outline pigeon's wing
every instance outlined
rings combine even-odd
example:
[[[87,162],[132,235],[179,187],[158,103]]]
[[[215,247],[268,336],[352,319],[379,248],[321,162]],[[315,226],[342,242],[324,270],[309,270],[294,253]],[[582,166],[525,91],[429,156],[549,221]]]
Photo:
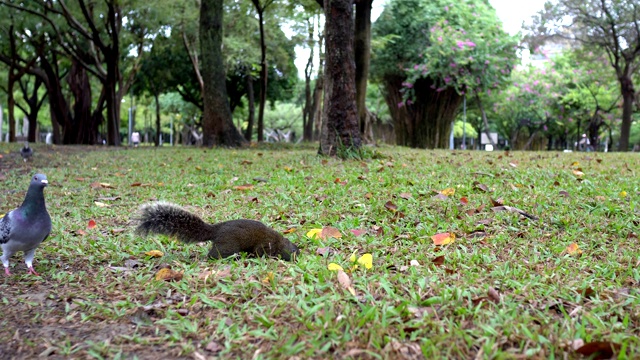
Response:
[[[42,241],[43,242],[47,239],[50,234],[49,232],[44,238]]]
[[[10,225],[10,221],[12,214],[12,212],[8,212],[4,217],[0,218],[0,244],[4,244],[5,243],[9,240],[9,236],[11,228]]]

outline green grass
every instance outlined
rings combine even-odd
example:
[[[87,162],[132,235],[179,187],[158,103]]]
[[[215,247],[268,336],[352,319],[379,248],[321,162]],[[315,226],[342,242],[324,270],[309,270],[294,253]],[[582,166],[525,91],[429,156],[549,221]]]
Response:
[[[450,359],[581,358],[571,348],[573,340],[613,342],[620,345],[619,358],[640,358],[640,244],[639,237],[640,157],[636,154],[426,151],[391,147],[378,148],[377,159],[341,161],[316,157],[317,146],[275,148],[267,146],[245,150],[142,148],[131,150],[70,147],[36,147],[35,161],[25,164],[8,144],[0,144],[0,214],[20,205],[31,174],[43,171],[52,183],[44,193],[53,222],[52,236],[38,249],[34,264],[41,277],[27,275],[21,254],[11,259],[13,276],[0,279],[0,353],[26,359],[41,354],[56,358],[232,358],[249,359],[297,358]],[[244,256],[239,259],[207,260],[208,244],[184,245],[161,235],[143,239],[133,234],[133,217],[140,204],[159,199],[180,204],[211,222],[242,218],[259,219],[279,231],[295,228],[287,237],[303,250],[296,263]],[[357,296],[344,289],[327,266],[331,261],[345,267]],[[349,271],[352,252],[373,254],[373,268]],[[185,274],[178,282],[158,282],[153,277],[160,267],[168,265]],[[331,225],[341,231],[342,238],[308,239],[307,230]],[[540,218],[534,222],[514,212],[492,212],[492,198]],[[432,234],[453,231],[456,242],[442,247],[433,246]],[[454,188],[456,193],[443,201],[433,195],[446,188]],[[567,247],[575,242],[583,254],[567,254]],[[152,258],[143,254],[150,250],[164,251],[164,257]],[[316,252],[328,246],[336,252],[324,258]],[[246,183],[255,186],[246,192],[233,188]],[[113,188],[91,188],[93,182],[110,184]],[[395,213],[384,207],[388,200],[398,207]],[[440,266],[432,261],[443,254],[445,262]],[[356,238],[351,229],[368,230]],[[98,226],[86,229],[91,218]],[[493,289],[501,300],[492,302]],[[371,229],[381,227],[382,236]],[[574,175],[578,167],[585,175]]]

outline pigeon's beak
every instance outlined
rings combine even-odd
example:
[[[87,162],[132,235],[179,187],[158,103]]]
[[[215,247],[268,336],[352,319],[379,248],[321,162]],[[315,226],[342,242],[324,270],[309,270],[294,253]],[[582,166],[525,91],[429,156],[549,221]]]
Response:
[[[48,180],[44,179],[40,181],[42,182],[40,183],[47,185],[48,185]]]

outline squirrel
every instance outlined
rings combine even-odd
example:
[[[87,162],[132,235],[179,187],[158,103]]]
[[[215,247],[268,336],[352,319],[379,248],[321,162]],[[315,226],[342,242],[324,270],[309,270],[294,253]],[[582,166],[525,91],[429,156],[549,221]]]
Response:
[[[198,216],[184,209],[177,205],[165,202],[156,202],[143,205],[140,210],[136,231],[138,235],[146,236],[151,233],[176,236],[179,241],[186,243],[193,243],[209,241],[213,243],[208,255],[211,258],[225,258],[243,252],[262,256],[266,255],[275,257],[279,256],[284,260],[289,261],[294,260],[299,252],[299,248],[280,234],[259,221],[244,219],[233,220],[212,224],[207,224]]]

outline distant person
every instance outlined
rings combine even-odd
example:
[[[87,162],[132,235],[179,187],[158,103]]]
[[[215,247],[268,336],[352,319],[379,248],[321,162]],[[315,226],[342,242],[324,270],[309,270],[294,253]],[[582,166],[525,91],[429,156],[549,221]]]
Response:
[[[589,152],[593,150],[593,149],[591,146],[590,141],[586,134],[582,134],[582,136],[580,140],[578,142],[578,150],[581,151],[585,151]]]
[[[134,146],[134,147],[138,147],[138,146],[140,142],[140,136],[139,132],[133,132],[131,138],[132,142]]]

